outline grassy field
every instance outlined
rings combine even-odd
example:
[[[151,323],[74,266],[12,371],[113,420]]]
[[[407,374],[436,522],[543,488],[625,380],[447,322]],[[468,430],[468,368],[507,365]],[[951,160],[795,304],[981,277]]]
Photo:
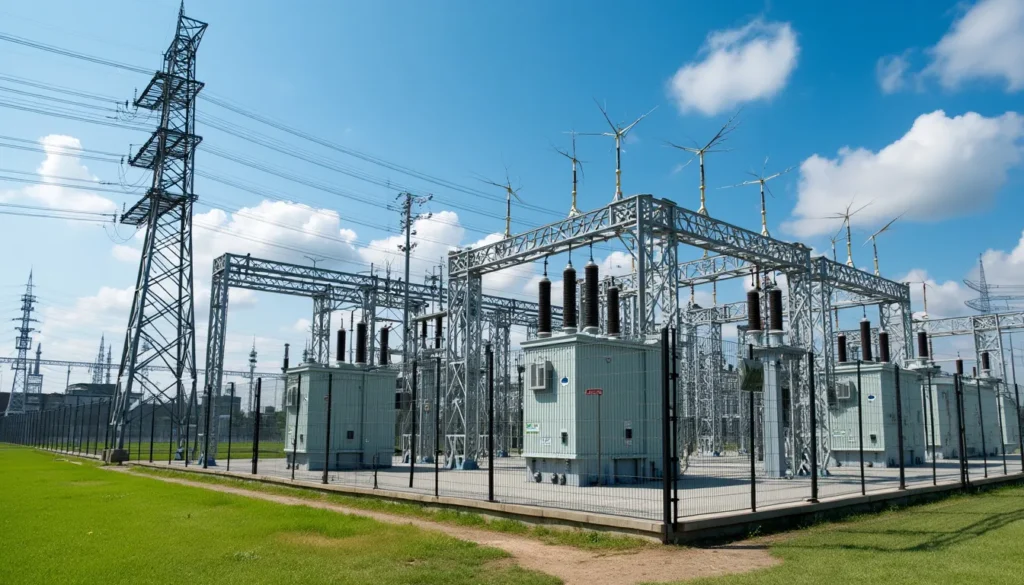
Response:
[[[771,553],[784,560],[781,565],[745,575],[687,582],[696,585],[788,585],[834,583],[838,585],[878,584],[1024,584],[1024,486],[1011,486],[979,494],[954,496],[937,503],[855,518],[845,522],[823,524],[805,531],[769,538]]]
[[[259,459],[285,458],[285,453],[283,442],[260,441]],[[125,447],[129,452],[131,461],[142,459],[148,461],[150,450],[150,442],[143,440],[141,445],[137,442],[126,443]],[[232,442],[230,450],[232,459],[251,459],[252,449],[252,441]],[[153,457],[155,461],[167,461],[169,450],[173,450],[171,444],[167,442],[155,442],[153,446]],[[228,455],[228,445],[226,441],[218,443],[217,455],[218,459],[225,459]],[[189,450],[193,451],[193,447],[190,442]]]
[[[386,525],[370,520],[311,508],[288,506],[155,481],[149,478],[99,468],[91,462],[61,461],[58,455],[0,445],[0,552],[0,584],[38,583],[216,583],[220,584],[291,583],[385,584],[396,583],[495,584],[556,583],[554,578],[526,571],[508,563],[504,552],[406,526]]]
[[[306,488],[296,488],[248,480],[162,469],[134,467],[132,472],[161,477],[170,477],[205,483],[231,486],[264,493],[283,495],[315,501],[325,501],[352,508],[424,519],[447,524],[480,528],[500,532],[527,536],[549,544],[565,545],[588,550],[603,551],[628,551],[656,545],[652,541],[642,538],[588,530],[573,530],[526,524],[515,520],[497,519],[487,519],[478,514],[425,506],[418,503],[368,497],[362,497],[323,492]]]

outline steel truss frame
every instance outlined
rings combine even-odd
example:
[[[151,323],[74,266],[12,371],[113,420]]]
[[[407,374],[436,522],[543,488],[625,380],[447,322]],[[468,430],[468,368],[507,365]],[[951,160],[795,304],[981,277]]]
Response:
[[[800,388],[794,397],[796,436],[806,456],[810,442],[810,423],[809,400],[813,393],[818,413],[827,413],[827,390],[833,383],[835,337],[831,315],[835,309],[878,304],[880,326],[889,332],[893,361],[906,363],[911,345],[911,318],[909,286],[834,261],[822,256],[811,258],[807,272],[788,271],[789,295],[785,304],[789,318],[790,344],[815,352],[815,389],[810,389],[806,360],[797,372]],[[749,275],[755,268],[755,264],[724,256],[710,256],[680,265],[685,287]],[[688,311],[688,317],[698,323],[709,323],[712,330],[721,328],[722,323],[745,321],[747,312],[745,301],[721,306]],[[819,418],[818,449],[822,469],[827,472],[830,450],[827,416]],[[694,372],[691,377],[698,389],[713,393],[721,386],[712,379],[702,379],[713,375]],[[714,405],[714,396],[695,396],[696,404]],[[713,430],[706,422],[704,432]],[[763,272],[765,267],[757,266]]]
[[[224,373],[223,369],[230,287],[311,298],[314,306],[312,359],[325,364],[330,362],[331,313],[347,307],[358,306],[370,332],[374,332],[377,308],[398,309],[403,307],[405,283],[372,275],[356,274],[228,253],[216,258],[213,263],[211,283],[211,301],[206,362],[206,383],[216,395],[220,395]],[[535,303],[481,294],[480,298],[483,315],[500,314],[504,338],[508,339],[508,327],[535,324],[539,308]],[[427,285],[409,284],[410,305],[415,315],[424,312],[432,302],[446,302],[445,291]],[[216,453],[217,438],[215,433],[210,434],[210,453]],[[370,356],[374,349],[374,335],[368,335]],[[553,307],[554,318],[561,320],[561,307]],[[211,418],[215,414],[211,403]]]
[[[451,318],[448,348],[449,375],[445,401],[452,406],[446,455],[459,461],[476,458],[480,452],[481,419],[471,414],[477,412],[472,405],[479,402],[479,357],[481,350],[480,282],[484,274],[519,265],[593,243],[619,238],[625,242],[636,263],[633,292],[636,299],[623,305],[628,336],[639,337],[655,334],[660,325],[672,325],[682,332],[683,314],[678,310],[679,278],[678,244],[687,244],[769,270],[807,271],[809,267],[809,249],[802,245],[783,242],[678,206],[671,201],[647,195],[635,195],[600,208],[486,245],[452,252],[449,256],[449,307]]]
[[[124,448],[125,422],[131,398],[135,392],[175,406],[171,415],[182,437],[186,428],[190,404],[196,392],[195,322],[193,292],[192,219],[194,201],[194,151],[202,139],[195,132],[195,100],[204,85],[196,80],[196,53],[208,24],[184,16],[183,6],[179,11],[175,36],[164,56],[163,69],[155,73],[149,84],[135,102],[136,107],[160,112],[160,124],[147,141],[129,160],[130,165],[152,171],[152,183],[145,196],[121,215],[121,223],[146,228],[133,300],[127,325],[110,423],[117,450]],[[160,364],[173,372],[173,382],[165,384],[148,376],[150,367]]]

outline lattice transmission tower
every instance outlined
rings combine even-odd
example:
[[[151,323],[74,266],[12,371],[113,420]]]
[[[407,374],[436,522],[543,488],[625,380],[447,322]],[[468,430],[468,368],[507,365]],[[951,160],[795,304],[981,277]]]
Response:
[[[130,165],[153,171],[152,183],[145,196],[122,214],[121,223],[145,228],[145,240],[117,378],[116,400],[111,417],[111,429],[116,439],[116,449],[123,450],[126,416],[134,396],[150,397],[160,402],[173,404],[172,419],[183,438],[190,406],[195,404],[196,376],[192,233],[194,194],[194,153],[201,140],[195,133],[195,101],[204,84],[196,80],[196,52],[208,24],[184,16],[183,3],[178,16],[176,34],[164,56],[164,63],[135,101],[136,107],[160,112],[160,124],[145,143],[129,159]],[[156,378],[153,366],[165,366],[171,371],[170,380]]]
[[[40,397],[34,392],[30,392],[29,378],[31,373],[28,355],[32,342],[31,333],[36,330],[31,325],[38,321],[32,317],[36,298],[33,293],[33,276],[31,270],[22,299],[22,317],[13,319],[18,322],[16,342],[17,357],[12,366],[14,373],[10,398],[4,415],[18,414],[38,409]]]

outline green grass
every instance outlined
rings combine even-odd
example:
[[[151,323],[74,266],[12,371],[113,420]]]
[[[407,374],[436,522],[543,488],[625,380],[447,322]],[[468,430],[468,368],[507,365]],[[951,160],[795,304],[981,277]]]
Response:
[[[316,490],[290,487],[254,481],[178,471],[140,467],[132,467],[133,471],[156,476],[171,477],[206,483],[230,486],[265,493],[284,495],[315,501],[325,501],[352,508],[418,518],[454,525],[475,527],[500,532],[517,534],[537,539],[548,544],[566,545],[589,550],[626,551],[656,545],[645,539],[590,530],[555,528],[533,525],[513,520],[501,519],[489,519],[479,514],[430,507],[414,502],[395,501],[382,498],[362,497],[322,492]]]
[[[957,585],[965,583],[1016,584],[1024,582],[1024,486],[1010,486],[983,493],[953,496],[936,503],[854,518],[843,522],[822,524],[806,530],[768,539],[771,553],[784,561],[780,566],[744,575],[686,582],[695,585],[783,584],[788,585],[834,583],[845,585],[898,583],[903,584],[944,584]]]
[[[260,441],[259,459],[267,459],[284,458],[285,454],[283,442]],[[141,459],[149,461],[150,443],[143,439],[140,452],[138,443],[133,440],[130,444],[126,443],[125,448],[130,452],[131,461],[139,460],[141,453]],[[232,460],[245,459],[251,459],[252,449],[252,441],[246,442],[231,442],[231,456]],[[158,442],[153,444],[153,455],[154,461],[167,461],[169,450],[173,448],[169,442]],[[228,445],[226,441],[218,442],[217,459],[226,459],[228,454]],[[190,442],[188,450],[192,451],[193,447]]]
[[[558,583],[557,579],[522,569],[506,561],[507,553],[405,525],[388,525],[364,518],[310,508],[284,505],[161,482],[132,474],[100,469],[96,463],[64,460],[59,456],[23,448],[0,446],[0,582],[6,584],[39,583],[123,584],[146,583],[289,584],[293,583],[382,584],[403,583],[476,584]]]

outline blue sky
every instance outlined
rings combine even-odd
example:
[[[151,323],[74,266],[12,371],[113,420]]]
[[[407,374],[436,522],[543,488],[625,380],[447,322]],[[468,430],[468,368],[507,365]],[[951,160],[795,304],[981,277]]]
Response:
[[[477,179],[503,180],[506,165],[527,204],[563,213],[569,209],[569,167],[551,148],[568,146],[565,131],[599,132],[607,129],[594,100],[606,104],[612,120],[626,122],[656,107],[628,138],[623,157],[623,191],[652,193],[696,210],[698,203],[697,165],[664,142],[707,141],[732,114],[741,111],[726,152],[708,155],[708,206],[712,216],[759,230],[757,189],[717,189],[743,181],[769,157],[768,172],[798,167],[772,183],[768,225],[774,235],[826,250],[837,224],[813,220],[855,202],[872,204],[853,223],[857,266],[871,267],[867,235],[897,214],[907,214],[879,243],[883,274],[894,279],[931,280],[930,313],[956,314],[969,294],[957,283],[975,268],[978,254],[988,252],[990,281],[1024,283],[1022,129],[1024,1],[990,0],[978,3],[908,2],[817,3],[801,2],[660,3],[572,2],[307,2],[288,7],[269,1],[188,2],[186,13],[210,24],[199,53],[198,74],[208,93],[329,140],[493,195],[492,200],[455,191],[303,142],[201,101],[199,131],[207,146],[244,155],[379,203],[368,205],[254,171],[200,150],[196,168],[208,173],[245,179],[329,214],[261,202],[261,197],[199,178],[199,200],[304,227],[327,240],[197,206],[196,212],[224,229],[338,258],[323,265],[351,272],[388,259],[399,218],[386,208],[396,192],[237,139],[203,123],[204,114],[244,126],[385,180],[436,194],[430,208],[444,223],[423,224],[419,274],[450,245],[472,243],[503,229],[503,195]],[[21,287],[30,268],[36,270],[45,355],[53,359],[91,359],[101,330],[114,337],[117,357],[136,267],[130,229],[0,215],[0,244],[7,252],[0,277],[0,318],[16,317]],[[171,37],[179,2],[53,2],[0,4],[0,32],[155,70]],[[148,82],[147,77],[0,41],[0,74],[126,99]],[[254,335],[275,364],[281,342],[302,345],[306,301],[252,295],[235,297],[229,359],[238,368]],[[143,133],[0,108],[0,134],[30,141],[53,135],[73,137],[86,149],[120,153],[145,140]],[[579,207],[592,209],[609,201],[614,191],[614,152],[607,137],[580,137],[579,156],[586,162]],[[302,254],[197,230],[197,279],[208,285],[208,257],[228,251],[299,260]],[[98,204],[59,187],[42,194],[0,178],[0,200],[53,207]],[[56,157],[52,168],[113,182],[145,180],[143,172],[107,163]],[[0,147],[0,169],[37,173],[46,155]],[[531,268],[490,284],[495,292],[528,298]],[[553,213],[513,209],[513,230],[552,221]],[[96,192],[119,208],[136,196]],[[206,313],[198,313],[197,328],[205,333]],[[0,79],[0,87],[28,89]]]

